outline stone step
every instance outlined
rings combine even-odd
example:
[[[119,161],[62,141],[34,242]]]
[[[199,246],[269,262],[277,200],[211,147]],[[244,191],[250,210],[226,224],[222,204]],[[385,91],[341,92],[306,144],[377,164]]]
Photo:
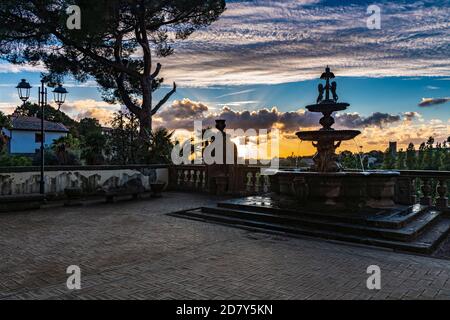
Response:
[[[313,228],[305,226],[289,226],[282,224],[238,218],[224,215],[205,212],[201,209],[191,210],[192,211],[179,212],[173,215],[178,217],[182,217],[195,220],[224,224],[259,232],[279,234],[290,236],[310,236],[333,240],[346,241],[362,244],[384,247],[396,250],[427,254],[432,253],[443,239],[450,233],[450,219],[441,217],[421,235],[412,241],[405,241],[389,240],[381,238],[353,235],[335,231]]]
[[[45,196],[41,194],[26,194],[24,195],[18,195],[0,196],[0,213],[10,213],[20,211],[25,211],[39,209],[45,200]]]
[[[285,215],[312,217],[321,217],[327,220],[332,221],[372,226],[376,227],[400,229],[419,217],[428,212],[428,207],[419,205],[409,206],[403,206],[393,209],[365,209],[360,212],[336,212],[323,210],[321,211],[313,211],[300,207],[296,210],[277,207],[273,202],[271,198],[266,196],[256,196],[219,202],[218,207],[248,211],[253,211],[258,210],[258,212],[271,213],[277,214],[281,213]]]
[[[435,220],[439,218],[441,212],[435,211],[429,211],[426,215],[421,215],[419,219],[414,220],[406,226],[400,229],[392,229],[376,227],[368,225],[364,225],[340,222],[329,220],[321,216],[284,215],[279,213],[275,214],[256,211],[240,210],[215,207],[205,207],[201,210],[206,213],[210,213],[238,218],[285,225],[290,226],[298,226],[338,232],[360,236],[367,236],[391,240],[410,241],[418,237],[425,229],[433,224]]]

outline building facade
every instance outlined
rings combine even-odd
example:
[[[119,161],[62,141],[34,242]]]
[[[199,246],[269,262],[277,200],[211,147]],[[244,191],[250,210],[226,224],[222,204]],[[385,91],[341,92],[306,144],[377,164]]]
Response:
[[[3,129],[3,133],[8,139],[8,152],[13,155],[32,155],[39,151],[41,144],[42,137],[41,132],[41,119],[34,117],[16,116],[12,115],[11,120],[12,125],[11,129]],[[54,141],[62,137],[66,137],[69,131],[63,124],[48,121],[44,121],[44,147],[50,147]]]

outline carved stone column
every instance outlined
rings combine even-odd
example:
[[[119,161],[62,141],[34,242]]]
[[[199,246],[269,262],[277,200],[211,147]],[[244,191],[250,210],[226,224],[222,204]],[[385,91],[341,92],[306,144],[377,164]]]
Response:
[[[440,210],[447,210],[448,208],[448,199],[447,194],[448,190],[446,180],[445,178],[439,178],[439,182],[436,189],[438,196],[436,200],[436,207]]]
[[[431,183],[431,179],[429,178],[422,178],[422,187],[421,185],[422,196],[420,199],[420,204],[423,205],[428,206],[432,206],[432,199],[431,194],[432,190]]]
[[[416,203],[417,201],[416,191],[414,183],[414,178],[408,177],[400,177],[396,179],[395,192],[395,202],[399,204],[408,205],[412,205]]]

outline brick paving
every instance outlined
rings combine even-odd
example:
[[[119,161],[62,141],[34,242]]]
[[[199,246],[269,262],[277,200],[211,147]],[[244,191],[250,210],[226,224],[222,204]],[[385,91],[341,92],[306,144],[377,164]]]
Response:
[[[450,299],[450,261],[397,253],[385,250],[305,238],[301,239],[257,233],[230,227],[170,217],[166,213],[214,203],[217,199],[197,194],[167,193],[163,198],[66,208],[50,208],[34,212],[0,215],[0,299],[296,299]],[[66,268],[70,265],[80,265],[82,272],[82,290],[69,291],[66,287]],[[372,292],[366,288],[367,267],[374,264],[380,266],[382,273],[382,290]]]

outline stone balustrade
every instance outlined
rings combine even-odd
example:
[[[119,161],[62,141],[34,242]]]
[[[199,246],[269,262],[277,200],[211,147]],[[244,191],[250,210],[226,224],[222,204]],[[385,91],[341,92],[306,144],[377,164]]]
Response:
[[[253,194],[266,193],[270,191],[270,180],[268,175],[261,174],[261,167],[255,166],[239,166],[237,171],[238,173],[237,178],[240,183],[239,193],[244,194]]]
[[[191,192],[207,192],[207,171],[205,165],[180,165],[178,166],[172,166],[170,169],[170,181],[169,185],[172,190],[184,191]]]
[[[414,170],[400,170],[400,178],[397,178],[396,187],[396,203],[408,205],[418,203],[428,206],[434,206],[438,209],[447,211],[450,210],[448,206],[448,198],[450,195],[449,182],[450,184],[450,171],[430,171],[422,170],[418,171]]]
[[[124,186],[132,180],[140,181],[145,188],[149,188],[149,183],[158,180],[164,182],[173,190],[192,192],[208,192],[208,170],[206,165],[182,165],[176,166],[154,165],[130,165],[126,166],[81,166],[77,167],[69,166],[47,167],[45,176],[46,192],[53,194],[62,194],[65,188],[80,187],[86,192],[93,190],[113,188]],[[439,209],[449,211],[448,200],[450,193],[450,171],[420,171],[400,170],[400,176],[396,178],[395,191],[395,199],[396,203],[407,205],[418,203],[429,206],[434,206]],[[0,168],[0,196],[4,196],[39,193],[39,167],[12,167]],[[261,166],[236,165],[234,169],[235,189],[233,193],[237,195],[251,195],[265,193],[271,191],[271,181],[270,176],[261,174]]]
[[[450,172],[446,171],[400,171],[400,176],[396,178],[395,191],[397,204],[411,205],[417,203],[430,206],[435,206],[440,209],[448,210],[448,200],[450,188],[448,186],[450,182]],[[208,192],[208,187],[207,166],[203,165],[182,165],[171,167],[170,180],[172,190],[202,192]],[[271,183],[270,176],[261,174],[261,167],[256,166],[239,165],[235,167],[235,174],[237,194],[243,195],[260,194],[270,191]]]
[[[209,192],[208,179],[208,171],[206,165],[180,165],[178,166],[172,166],[170,170],[170,189],[180,191],[205,192]],[[269,176],[261,174],[261,167],[253,166],[238,165],[234,167],[235,189],[233,193],[237,195],[246,195],[264,193],[270,191],[270,181]]]

